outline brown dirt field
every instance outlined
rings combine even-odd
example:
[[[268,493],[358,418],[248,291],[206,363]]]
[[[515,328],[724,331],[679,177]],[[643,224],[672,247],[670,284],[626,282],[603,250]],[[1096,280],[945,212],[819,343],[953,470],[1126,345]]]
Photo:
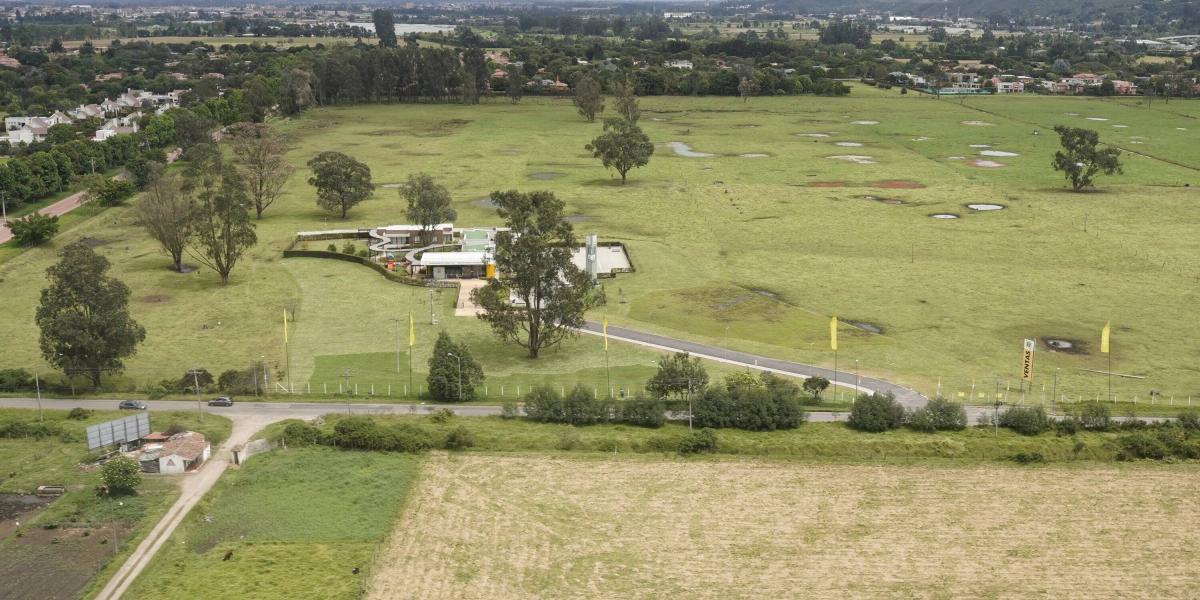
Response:
[[[819,182],[812,182],[808,183],[808,187],[825,188],[838,188],[847,186],[846,182],[842,181],[821,181]]]
[[[10,539],[0,546],[0,598],[7,600],[66,600],[78,597],[81,591],[113,555],[112,529],[55,529],[25,528],[23,537]],[[121,536],[126,539],[131,534],[129,528],[121,527]]]
[[[886,189],[923,189],[927,187],[919,182],[908,180],[882,180],[870,184],[874,187]]]
[[[586,458],[435,454],[429,458],[419,487],[375,565],[369,598],[880,598],[1196,598],[1200,590],[1200,470],[1193,465],[1062,468],[819,465],[748,461],[694,461],[665,458]]]

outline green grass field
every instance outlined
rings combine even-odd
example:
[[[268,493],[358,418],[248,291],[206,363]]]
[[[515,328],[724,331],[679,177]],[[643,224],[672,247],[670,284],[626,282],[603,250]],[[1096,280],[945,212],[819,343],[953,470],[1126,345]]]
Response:
[[[356,598],[367,575],[377,545],[390,531],[393,522],[416,476],[419,458],[394,454],[346,452],[314,448],[279,451],[254,457],[242,469],[230,471],[192,512],[130,589],[129,598],[187,597],[224,598]],[[362,572],[356,576],[352,571],[357,566]]]
[[[498,216],[478,202],[494,189],[550,189],[565,200],[579,232],[624,241],[639,272],[607,281],[610,322],[795,360],[833,366],[826,335],[829,315],[877,327],[880,334],[843,324],[839,365],[916,387],[969,398],[998,389],[1016,394],[1024,337],[1075,341],[1075,353],[1038,348],[1033,396],[1060,394],[1089,397],[1105,392],[1107,364],[1098,350],[1100,328],[1113,321],[1113,371],[1146,379],[1116,378],[1117,397],[1145,403],[1154,389],[1177,404],[1200,394],[1200,376],[1192,361],[1200,331],[1188,307],[1200,270],[1192,186],[1200,183],[1200,153],[1194,142],[1200,103],[1177,101],[1146,106],[1136,99],[1003,97],[945,100],[857,86],[848,98],[644,98],[642,125],[655,143],[678,141],[713,157],[683,158],[660,144],[652,161],[622,187],[582,147],[601,127],[581,120],[566,101],[530,98],[517,106],[498,100],[478,106],[369,106],[313,110],[301,118],[274,122],[291,140],[298,173],[258,227],[260,242],[223,287],[211,272],[180,276],[166,270],[167,259],[133,226],[129,209],[114,209],[68,230],[53,246],[26,251],[0,265],[0,309],[12,317],[0,324],[0,337],[15,341],[0,350],[0,365],[39,366],[33,313],[42,275],[60,245],[85,235],[106,242],[99,247],[133,291],[133,313],[148,329],[147,341],[129,366],[124,385],[134,387],[201,366],[213,371],[247,365],[261,355],[285,381],[290,361],[292,384],[338,384],[342,368],[352,368],[352,383],[401,386],[407,382],[407,356],[395,374],[396,329],[412,310],[420,322],[414,365],[419,380],[432,338],[428,291],[391,284],[359,265],[279,257],[296,230],[372,226],[403,221],[403,204],[392,189],[381,189],[342,223],[317,210],[303,163],[320,150],[341,149],[370,164],[377,184],[397,183],[418,170],[432,173],[453,192],[461,225],[498,225]],[[466,339],[494,382],[597,382],[604,369],[600,340],[586,336],[530,362],[517,347],[501,346],[476,319],[450,316],[451,297],[435,301],[441,326]],[[1049,165],[1058,140],[1048,129],[1057,123],[1091,127],[1125,151],[1126,175],[1101,178],[1096,193],[1072,194]],[[614,388],[650,375],[655,352],[613,344]],[[286,362],[280,320],[284,305],[299,306]],[[969,203],[1001,203],[1001,211],[973,212]],[[867,156],[872,164],[857,164],[836,156]],[[971,166],[974,159],[995,161],[1003,167]],[[956,213],[958,220],[931,219],[934,213]],[[978,156],[986,149],[1020,156]]]

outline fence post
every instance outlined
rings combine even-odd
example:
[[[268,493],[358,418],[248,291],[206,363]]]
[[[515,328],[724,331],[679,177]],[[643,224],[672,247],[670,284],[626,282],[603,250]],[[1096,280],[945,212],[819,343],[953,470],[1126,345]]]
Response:
[[[504,386],[502,383],[501,388],[500,396],[503,398],[505,393],[504,390]]]
[[[370,394],[373,395],[375,394],[374,386],[373,382],[370,387]]]
[[[322,383],[322,385],[323,395],[327,395],[327,385],[326,383]]]
[[[391,394],[391,384],[389,383],[387,387],[387,394],[390,398]]]
[[[357,396],[358,394],[358,385],[357,381],[354,385],[354,395]]]
[[[516,398],[520,399],[520,386],[519,383],[516,387]]]
[[[340,381],[338,384],[338,394],[341,394],[342,392],[342,384]]]

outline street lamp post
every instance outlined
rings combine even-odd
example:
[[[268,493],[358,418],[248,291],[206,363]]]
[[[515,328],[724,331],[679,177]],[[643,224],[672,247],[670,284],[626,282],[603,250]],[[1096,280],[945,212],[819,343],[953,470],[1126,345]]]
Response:
[[[200,370],[194,368],[189,373],[193,375],[194,385],[194,391],[196,399],[198,412],[200,421],[203,421],[203,412],[199,392],[198,374]]]
[[[458,374],[458,384],[457,391],[458,401],[461,403],[463,399],[462,386],[462,372],[461,357],[460,357],[453,353],[447,353],[448,356],[456,358],[457,362]]]

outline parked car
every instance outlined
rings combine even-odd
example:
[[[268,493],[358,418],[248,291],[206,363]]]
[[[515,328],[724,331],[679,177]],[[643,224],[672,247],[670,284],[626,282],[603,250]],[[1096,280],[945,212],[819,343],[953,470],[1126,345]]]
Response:
[[[227,396],[223,396],[208,401],[208,406],[228,407],[233,406],[234,402],[232,398]]]
[[[148,408],[144,402],[135,400],[125,400],[120,402],[118,408],[124,410],[147,410]]]

